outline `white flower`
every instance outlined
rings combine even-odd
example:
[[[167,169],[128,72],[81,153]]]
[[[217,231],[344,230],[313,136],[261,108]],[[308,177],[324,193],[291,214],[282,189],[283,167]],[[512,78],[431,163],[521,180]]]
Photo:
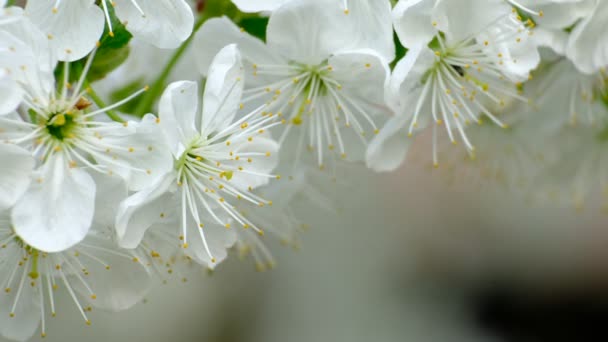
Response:
[[[221,50],[211,65],[203,99],[202,111],[198,111],[198,91],[196,83],[187,81],[172,83],[163,94],[159,105],[161,126],[172,150],[175,168],[156,184],[131,196],[121,205],[116,224],[122,247],[133,248],[138,246],[145,232],[155,224],[168,224],[175,227],[170,217],[177,217],[179,222],[175,237],[180,239],[187,253],[196,261],[212,268],[226,256],[226,249],[234,244],[235,234],[230,228],[232,219],[244,228],[251,228],[261,234],[261,230],[232,207],[231,200],[245,200],[263,206],[271,203],[250,192],[255,188],[266,183],[275,176],[269,174],[276,166],[277,143],[268,137],[265,130],[274,125],[273,118],[261,113],[261,108],[235,120],[239,105],[244,81],[241,60],[235,46],[231,45]]]
[[[15,113],[0,117],[0,138],[6,143],[14,144],[37,160],[39,164],[32,173],[26,175],[34,180],[15,204],[11,212],[15,231],[29,246],[45,252],[59,252],[76,244],[87,235],[93,215],[96,186],[91,174],[96,172],[118,174],[128,181],[130,188],[136,190],[151,182],[171,167],[171,163],[165,163],[168,150],[158,142],[159,128],[155,118],[151,115],[144,117],[141,123],[131,122],[124,123],[97,121],[96,117],[138,95],[141,91],[120,102],[104,108],[93,109],[83,87],[94,53],[89,59],[78,82],[74,86],[60,80],[56,90],[53,72],[55,63],[49,54],[46,37],[25,21],[3,26],[4,34],[10,34],[11,49],[0,54],[0,66],[4,66],[23,91],[23,102],[19,110],[20,116]],[[3,183],[14,180],[9,172],[1,175]],[[69,66],[66,64],[63,80],[69,80]]]
[[[476,150],[464,131],[470,123],[481,123],[483,116],[500,126],[507,127],[495,114],[492,106],[503,107],[513,99],[528,101],[520,95],[517,87],[520,82],[529,78],[529,72],[540,62],[539,54],[527,38],[531,34],[522,23],[511,12],[510,7],[504,4],[475,0],[440,2],[424,1],[400,1],[394,9],[395,28],[402,43],[410,49],[394,70],[387,93],[387,100],[397,113],[374,140],[368,149],[367,162],[369,167],[378,170],[392,170],[399,166],[404,159],[410,144],[407,137],[433,122],[433,164],[438,165],[436,137],[438,126],[444,126],[451,141],[456,145],[458,136],[471,155]],[[469,12],[470,8],[475,8],[474,13]],[[458,12],[466,9],[466,13]]]
[[[352,35],[349,39],[361,39],[365,40],[369,47],[373,48],[389,61],[392,61],[395,57],[395,48],[393,40],[392,27],[389,19],[391,8],[390,0],[377,0],[373,1],[365,0],[324,0],[327,5],[327,9],[335,8],[336,4],[340,4],[344,14],[351,16],[350,21],[342,23],[353,25],[350,31]],[[275,11],[282,5],[294,0],[232,0],[242,12],[250,12]]]
[[[104,17],[107,24],[110,36],[114,35],[112,23],[108,6],[112,6],[118,18],[127,25],[127,29],[135,36],[149,43],[161,48],[176,48],[189,37],[192,31],[194,18],[191,8],[184,0],[118,0],[112,1],[104,0],[100,2],[101,8],[92,0],[29,0],[26,5],[25,12],[31,19],[47,36],[59,59],[63,61],[74,61],[87,55],[96,45],[104,30]]]
[[[237,43],[244,56],[247,79],[243,102],[247,107],[265,103],[264,112],[283,120],[286,125],[280,129],[280,143],[289,135],[296,135],[300,142],[296,151],[290,150],[283,153],[300,155],[305,146],[315,151],[320,167],[326,162],[328,151],[333,158],[338,151],[338,158],[362,159],[367,142],[366,136],[377,133],[377,121],[387,115],[388,109],[384,104],[384,85],[388,75],[387,60],[377,52],[371,49],[365,38],[358,33],[367,30],[378,33],[383,31],[376,27],[366,25],[353,30],[354,23],[362,24],[345,15],[338,4],[331,6],[321,0],[306,1],[294,0],[283,5],[272,14],[268,26],[266,44],[242,32],[226,18],[208,20],[195,37],[195,53],[198,53],[199,70],[204,70],[210,59],[209,53],[217,50],[222,43]],[[378,36],[381,41],[386,37]]]
[[[148,289],[149,273],[142,264],[118,248],[114,240],[111,226],[116,206],[122,198],[116,197],[116,191],[125,186],[119,178],[96,174],[96,182],[101,185],[97,198],[94,228],[90,230],[84,240],[71,248],[58,253],[47,253],[28,245],[15,231],[10,222],[9,213],[0,212],[0,280],[2,288],[0,295],[0,335],[10,339],[24,341],[30,338],[40,325],[42,337],[46,336],[46,320],[49,314],[54,317],[61,312],[61,304],[56,299],[57,290],[66,291],[87,324],[91,324],[87,314],[93,307],[114,311],[127,309],[140,301]]]

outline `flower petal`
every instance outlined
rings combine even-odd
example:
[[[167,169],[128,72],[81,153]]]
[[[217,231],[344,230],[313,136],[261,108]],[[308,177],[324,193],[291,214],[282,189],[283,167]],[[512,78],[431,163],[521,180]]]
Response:
[[[162,222],[165,216],[175,211],[176,203],[170,190],[176,183],[175,174],[171,173],[167,173],[164,177],[160,178],[156,183],[145,189],[130,196],[120,204],[116,217],[115,226],[117,233],[120,247],[131,249],[138,247],[146,231],[155,223]]]
[[[198,135],[195,126],[196,115],[198,110],[198,86],[196,82],[186,81],[178,81],[170,84],[164,92],[160,100],[159,107],[159,112],[160,124],[167,139],[171,150],[174,156],[179,156],[185,147],[184,145]]]
[[[160,48],[172,49],[177,47],[189,37],[192,32],[194,21],[192,10],[185,0],[114,0],[116,14],[123,22],[127,21],[127,29],[136,37]],[[136,2],[140,9],[135,6]]]
[[[400,41],[405,47],[409,48],[420,45],[425,45],[430,42],[437,32],[432,24],[431,13],[433,7],[431,1],[423,0],[400,0],[393,10],[392,14],[395,31],[398,36]]]
[[[0,115],[5,115],[12,112],[18,107],[21,102],[23,93],[20,87],[7,76],[0,71],[0,93],[3,94],[2,99],[0,99]]]
[[[567,51],[567,55],[582,72],[589,74],[597,72],[608,64],[608,36],[605,29],[605,20],[608,16],[608,2],[604,1],[597,1],[597,5],[590,15],[582,21],[578,23],[571,33]]]
[[[233,229],[228,229],[222,226],[211,224],[205,226],[199,233],[195,224],[188,227],[189,241],[190,246],[185,251],[185,253],[193,258],[193,260],[200,264],[204,265],[210,269],[214,269],[218,264],[225,260],[228,254],[228,249],[233,246],[236,241],[236,234]],[[207,252],[202,241],[202,238],[198,235],[202,232],[212,256],[216,259],[213,261]]]
[[[369,168],[375,171],[392,171],[398,168],[405,159],[408,151],[413,139],[406,136],[406,126],[410,118],[406,115],[400,115],[390,119],[370,143],[366,155],[366,163]]]
[[[163,137],[161,128],[157,119],[154,115],[148,114],[139,122],[129,121],[126,127],[122,124],[116,123],[111,134],[107,134],[107,126],[99,132],[103,135],[104,142],[109,146],[120,146],[109,151],[103,150],[100,155],[95,156],[99,164],[104,165],[108,168],[108,172],[117,174],[124,178],[130,190],[137,191],[153,183],[173,167],[173,159],[166,141]]]
[[[235,45],[233,44],[224,48],[217,54],[210,67],[203,98],[203,105],[201,125],[201,134],[208,135],[214,132],[220,132],[232,123],[238,109],[243,91],[244,83],[244,73],[240,54]]]
[[[366,43],[366,39],[352,39],[361,35],[357,32],[367,29],[367,27],[359,27],[355,32],[356,18],[345,15],[344,10],[338,1],[329,3],[324,0],[293,0],[280,7],[271,15],[267,29],[267,45],[275,52],[289,60],[308,65],[318,65],[335,53],[344,50],[362,48],[361,43]]]
[[[0,143],[0,210],[7,209],[13,206],[30,185],[30,176],[35,164],[34,160],[30,153],[17,146]]]
[[[267,64],[271,65],[278,64],[284,64],[283,58],[270,51],[262,41],[242,31],[231,21],[225,17],[220,18],[214,18],[207,21],[196,34],[193,43],[198,69],[201,74],[207,75],[211,64],[219,51],[227,45],[232,44],[237,44],[238,48],[244,59],[249,62],[244,64]],[[253,77],[248,77],[247,82],[253,81]],[[251,74],[248,69],[247,75]]]
[[[47,35],[50,44],[59,59],[63,61],[74,61],[80,59],[89,53],[94,49],[104,30],[104,16],[102,10],[96,5],[94,0],[65,1],[32,0],[27,2],[25,9],[26,15]]]
[[[284,3],[291,0],[231,0],[242,12],[252,13],[250,12],[272,11],[276,9]]]
[[[96,186],[90,175],[81,169],[76,168],[72,169],[67,166],[67,160],[60,154],[54,156],[43,165],[42,169],[34,173],[33,178],[37,180],[32,183],[21,199],[17,202],[12,211],[12,220],[16,234],[32,247],[45,252],[61,252],[83,240],[90,228],[94,212]]]
[[[128,309],[140,302],[148,292],[151,284],[150,273],[139,260],[131,258],[110,239],[105,236],[99,236],[95,234],[91,234],[83,241],[87,245],[79,248],[87,253],[87,257],[79,258],[83,267],[87,271],[86,282],[90,286],[90,292],[76,276],[70,276],[75,280],[71,282],[75,290],[82,294],[85,299],[93,306],[104,310],[119,311]],[[91,290],[95,296],[91,296]]]

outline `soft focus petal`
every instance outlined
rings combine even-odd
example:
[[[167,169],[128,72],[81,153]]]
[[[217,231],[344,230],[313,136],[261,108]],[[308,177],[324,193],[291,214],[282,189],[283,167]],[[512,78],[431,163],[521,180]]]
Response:
[[[176,204],[172,194],[168,191],[176,184],[175,174],[168,173],[154,184],[147,188],[130,196],[120,204],[116,218],[115,226],[117,233],[120,247],[131,249],[138,247],[146,231],[155,223],[162,222],[166,215],[175,210]]]
[[[211,224],[204,227],[201,232],[204,234],[205,240],[212,256],[216,260],[212,260],[210,255],[206,251],[201,238],[199,236],[200,232],[197,229],[195,225],[190,225],[188,229],[188,233],[191,238],[188,239],[190,245],[185,252],[193,258],[197,262],[206,266],[210,269],[213,269],[227,257],[228,253],[228,248],[232,247],[236,241],[236,233],[231,229],[227,229],[222,226]]]
[[[576,26],[571,33],[570,41],[567,50],[567,55],[581,71],[590,74],[598,71],[602,68],[608,66],[608,35],[606,35],[606,18],[608,18],[608,2],[604,1],[598,1],[595,9],[589,16],[579,23]]]
[[[30,176],[35,164],[34,160],[30,153],[19,147],[12,145],[0,143],[0,210],[7,209],[14,205],[25,191],[30,183]]]
[[[96,186],[90,175],[78,168],[69,168],[62,155],[57,155],[45,163],[42,170],[34,173],[32,183],[21,199],[17,202],[12,211],[12,220],[16,234],[24,240],[28,245],[45,252],[59,252],[73,246],[84,239],[91,226],[94,210]]]
[[[74,61],[80,59],[85,56],[94,49],[103,32],[105,22],[102,10],[96,5],[94,0],[63,1],[33,0],[27,1],[25,11],[27,16],[47,35],[50,44],[59,59],[63,61]]]
[[[375,171],[392,171],[396,169],[402,164],[406,157],[413,139],[406,136],[406,126],[410,118],[406,115],[400,115],[390,119],[386,124],[374,138],[369,145],[366,155],[366,163],[369,168]]]
[[[90,287],[90,292],[75,275],[72,283],[76,291],[80,292],[87,301],[93,306],[104,310],[119,311],[128,309],[140,302],[148,292],[151,282],[149,273],[139,260],[131,258],[111,240],[104,237],[92,234],[83,241],[87,247],[86,252],[97,260],[90,257],[80,259],[83,267],[87,272],[86,280]],[[97,261],[103,259],[103,264]],[[91,297],[91,290],[95,296]]]
[[[244,82],[244,75],[241,57],[236,45],[232,44],[221,50],[212,62],[207,78],[203,100],[203,107],[201,125],[201,134],[208,135],[214,132],[220,132],[229,125],[231,124],[238,109],[243,92]]]
[[[116,14],[123,22],[127,21],[127,28],[134,36],[160,48],[165,48],[169,49],[176,48],[189,37],[192,31],[194,22],[194,17],[190,6],[183,0],[114,0]],[[141,8],[139,9],[133,4],[136,3]]]
[[[231,21],[225,17],[220,18],[213,18],[207,21],[196,34],[193,43],[198,69],[201,74],[207,75],[211,64],[219,51],[227,45],[232,44],[237,44],[238,48],[244,59],[252,63],[263,64],[282,64],[282,58],[270,51],[262,41],[242,31]],[[249,77],[247,82],[252,81]]]

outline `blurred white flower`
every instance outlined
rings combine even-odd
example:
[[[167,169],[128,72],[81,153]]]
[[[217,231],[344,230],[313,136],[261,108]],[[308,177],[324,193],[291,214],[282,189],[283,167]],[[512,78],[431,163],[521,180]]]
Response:
[[[137,247],[148,229],[154,224],[174,224],[162,222],[169,217],[178,217],[181,231],[179,238],[194,260],[211,268],[226,257],[226,249],[234,243],[235,233],[230,229],[232,219],[244,228],[251,228],[261,235],[263,231],[233,208],[228,199],[244,200],[263,206],[271,203],[250,192],[255,188],[268,183],[269,179],[276,177],[270,174],[277,163],[278,144],[267,136],[266,130],[276,124],[271,117],[261,114],[261,108],[235,120],[239,108],[244,80],[242,62],[235,46],[231,45],[220,51],[211,65],[205,88],[202,110],[198,111],[198,88],[196,83],[187,81],[172,83],[163,94],[160,104],[160,119],[164,134],[172,150],[175,168],[155,184],[129,197],[121,206],[117,220],[117,227],[122,246],[129,248]]]
[[[101,187],[96,200],[96,215],[91,229],[84,240],[72,247],[60,252],[48,253],[28,245],[16,232],[10,221],[10,215],[7,211],[0,212],[0,242],[2,246],[0,250],[0,280],[2,288],[0,295],[0,335],[10,339],[22,341],[28,340],[40,326],[42,338],[46,336],[46,323],[47,315],[56,316],[62,304],[56,301],[57,289],[66,290],[86,324],[91,324],[87,314],[94,307],[115,311],[128,309],[142,299],[148,288],[149,280],[149,272],[140,262],[118,248],[114,240],[112,221],[116,206],[122,198],[116,195],[122,193],[114,191],[126,187],[120,178],[97,174],[96,181]]]
[[[436,132],[439,126],[444,126],[452,143],[456,144],[458,135],[470,154],[474,154],[475,148],[464,131],[470,123],[481,123],[484,116],[499,126],[508,127],[496,115],[491,106],[503,107],[513,99],[528,102],[519,94],[518,85],[529,77],[529,73],[541,60],[535,47],[527,37],[531,34],[527,28],[532,22],[522,23],[511,12],[510,7],[504,4],[475,0],[440,2],[431,0],[412,3],[408,1],[399,2],[393,12],[396,32],[404,45],[410,49],[405,57],[395,67],[387,93],[387,100],[397,113],[374,140],[368,149],[367,162],[369,167],[381,171],[392,170],[399,166],[404,159],[410,144],[407,138],[431,122],[433,126],[433,164],[438,165]],[[459,12],[476,8],[474,16]]]

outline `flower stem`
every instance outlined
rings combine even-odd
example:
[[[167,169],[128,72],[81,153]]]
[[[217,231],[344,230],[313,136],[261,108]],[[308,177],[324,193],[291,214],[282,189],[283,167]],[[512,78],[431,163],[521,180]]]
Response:
[[[101,98],[90,85],[86,81],[85,85],[88,95],[99,108],[104,108],[108,106],[105,103]],[[113,110],[108,110],[104,112],[110,119],[117,122],[124,123],[125,121],[118,113]]]
[[[195,34],[209,17],[208,15],[202,14],[198,19],[194,25],[193,31],[189,38],[177,49],[163,69],[161,73],[151,86],[149,91],[145,94],[134,111],[134,115],[141,117],[147,112],[151,110],[154,103],[162,92],[166,82],[171,73],[171,72],[191,43]]]

